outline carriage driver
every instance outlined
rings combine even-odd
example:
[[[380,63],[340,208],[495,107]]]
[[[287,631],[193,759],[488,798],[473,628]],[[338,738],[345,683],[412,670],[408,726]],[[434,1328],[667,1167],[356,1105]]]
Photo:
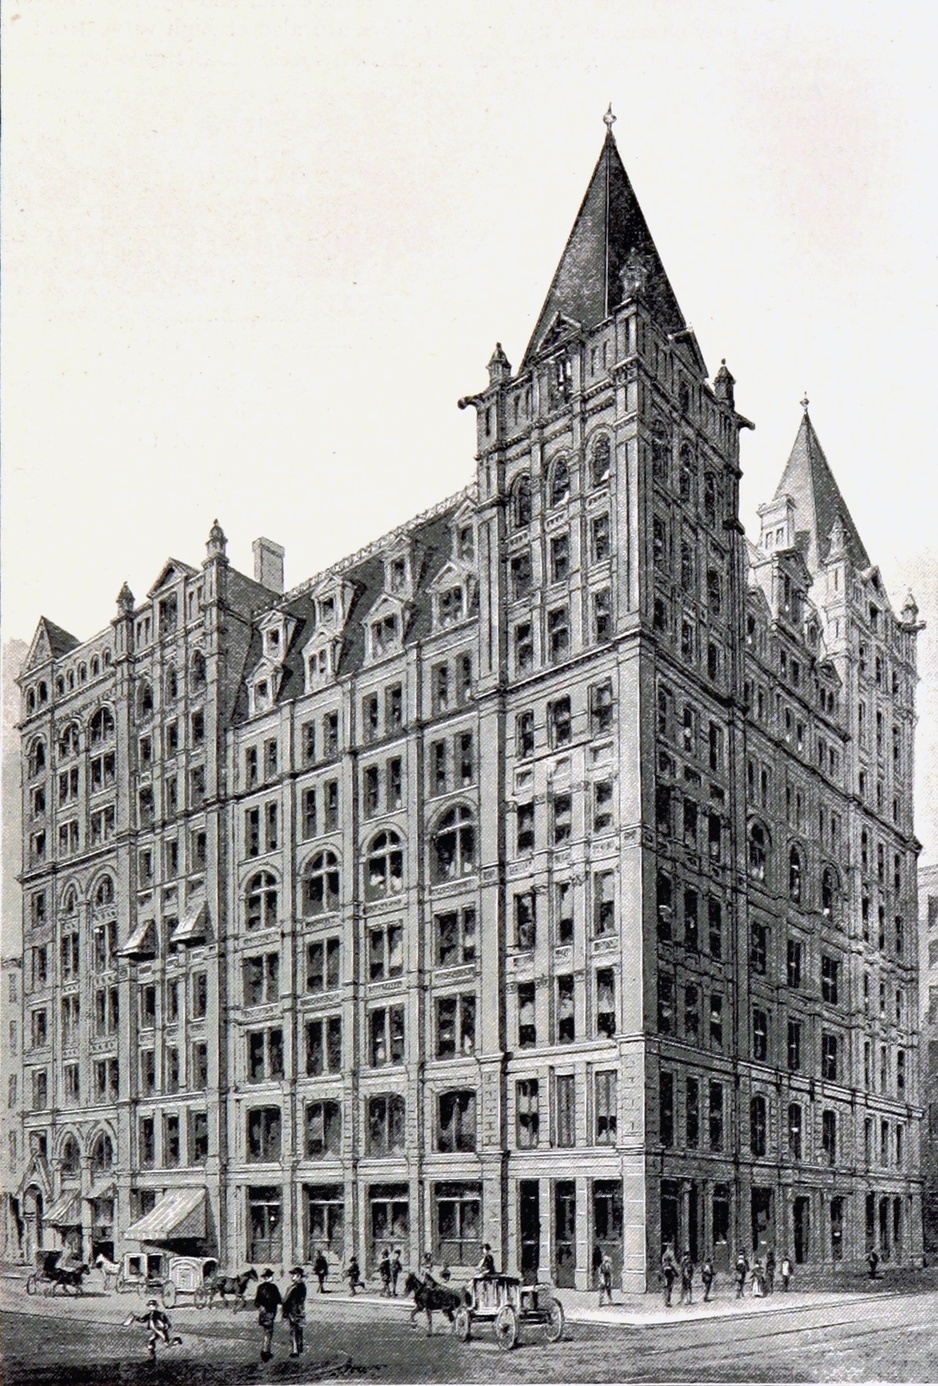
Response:
[[[484,1243],[482,1250],[482,1255],[477,1267],[477,1274],[484,1276],[490,1276],[496,1274],[494,1258],[490,1244]]]

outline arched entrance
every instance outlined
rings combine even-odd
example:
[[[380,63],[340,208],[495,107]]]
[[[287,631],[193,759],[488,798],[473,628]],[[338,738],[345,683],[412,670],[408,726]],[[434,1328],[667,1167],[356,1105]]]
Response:
[[[24,1258],[29,1263],[34,1263],[36,1252],[43,1246],[43,1229],[44,1202],[42,1190],[35,1184],[29,1184],[23,1192],[22,1205],[24,1228],[23,1240]]]

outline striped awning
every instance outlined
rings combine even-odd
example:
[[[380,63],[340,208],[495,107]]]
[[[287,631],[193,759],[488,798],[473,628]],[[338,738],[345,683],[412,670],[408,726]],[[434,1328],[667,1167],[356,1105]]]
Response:
[[[129,1227],[124,1235],[129,1240],[155,1242],[185,1238],[203,1238],[206,1233],[205,1204],[205,1188],[176,1190],[166,1194],[151,1210]]]
[[[77,1191],[70,1190],[61,1194],[58,1199],[54,1201],[44,1215],[44,1221],[52,1226],[65,1227],[73,1227],[81,1225],[80,1199]]]
[[[193,906],[172,934],[171,943],[186,945],[199,943],[204,941],[208,932],[208,909],[204,900]]]
[[[140,924],[130,937],[125,945],[118,950],[119,956],[130,958],[149,957],[155,956],[157,951],[154,921],[146,920]]]
[[[112,1197],[115,1195],[115,1184],[113,1179],[108,1178],[95,1184],[85,1196],[87,1200],[92,1201]]]

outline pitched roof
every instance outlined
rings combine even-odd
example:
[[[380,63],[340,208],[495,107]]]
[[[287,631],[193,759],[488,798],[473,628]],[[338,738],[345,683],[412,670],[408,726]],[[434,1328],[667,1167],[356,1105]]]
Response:
[[[685,322],[613,138],[609,131],[524,357],[522,369],[529,363],[558,315],[590,329],[605,319],[626,297],[621,275],[627,266],[644,278],[645,292],[663,329],[672,333],[684,328]]]
[[[77,638],[43,616],[39,621],[22,668],[23,673],[48,661],[66,655],[81,643]]]
[[[828,556],[831,532],[839,516],[843,529],[843,539],[849,558],[861,570],[870,566],[870,560],[831,470],[808,414],[805,409],[792,450],[774,497],[790,496],[796,507],[796,540],[803,553],[810,572],[816,573],[820,565]]]

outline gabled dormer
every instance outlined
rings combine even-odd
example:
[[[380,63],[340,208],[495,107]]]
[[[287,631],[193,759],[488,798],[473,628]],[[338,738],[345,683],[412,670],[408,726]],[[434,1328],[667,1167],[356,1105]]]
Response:
[[[298,623],[296,618],[277,608],[273,608],[264,615],[258,623],[262,641],[263,658],[274,665],[283,664]]]
[[[455,511],[450,522],[451,544],[451,558],[454,563],[469,567],[475,566],[477,562],[477,540],[476,509],[470,501],[466,500]]]
[[[433,625],[435,630],[448,629],[474,616],[478,610],[478,578],[474,566],[451,559],[443,567],[429,586],[433,612]]]
[[[760,546],[767,555],[793,548],[795,544],[795,505],[792,497],[786,494],[778,494],[771,502],[760,505],[757,512],[761,522]]]
[[[412,540],[406,539],[390,547],[383,555],[384,574],[383,589],[385,593],[407,603],[413,599],[416,583],[416,568],[417,558]]]
[[[270,709],[277,702],[284,675],[283,666],[263,658],[257,663],[248,680],[249,716],[253,717],[261,715]]]
[[[355,594],[355,584],[340,577],[332,577],[315,591],[313,599],[315,603],[315,629],[317,634],[341,634],[347,624]]]
[[[411,604],[396,594],[384,592],[375,603],[365,620],[366,638],[366,662],[372,663],[402,651],[410,614]]]

